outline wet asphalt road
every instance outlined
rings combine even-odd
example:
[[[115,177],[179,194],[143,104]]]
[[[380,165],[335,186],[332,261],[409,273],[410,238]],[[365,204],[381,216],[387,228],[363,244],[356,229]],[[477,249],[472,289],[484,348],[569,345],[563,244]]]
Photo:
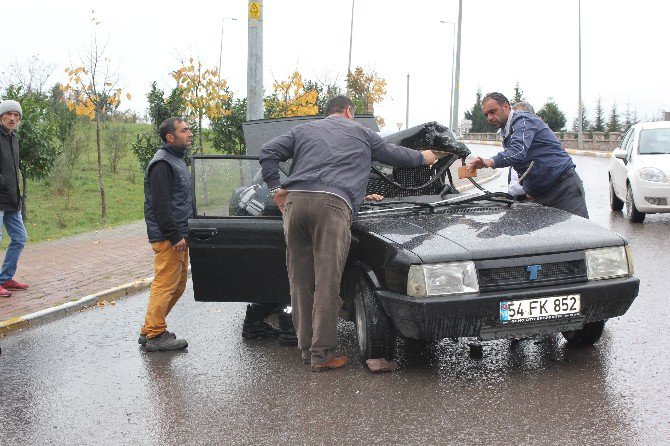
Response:
[[[607,445],[670,444],[669,322],[667,273],[670,263],[667,253],[670,230],[670,215],[649,215],[644,224],[629,224],[621,213],[610,213],[607,202],[607,158],[574,157],[586,186],[590,218],[628,238],[634,252],[636,274],[641,280],[640,295],[625,316],[608,321],[602,340],[592,349],[567,349],[561,336],[527,340],[513,346],[508,340],[485,343],[483,360],[470,359],[466,340],[426,345],[406,344],[399,347],[400,371],[376,376],[367,371],[357,356],[354,326],[350,323],[340,323],[341,352],[354,356],[352,364],[344,369],[317,375],[301,364],[297,349],[279,346],[276,340],[243,341],[240,336],[245,304],[195,303],[190,286],[169,318],[170,329],[189,340],[188,352],[168,354],[144,353],[135,341],[147,300],[147,293],[0,338],[0,445],[65,444],[183,445],[198,444],[252,445],[281,444],[450,444]],[[472,146],[473,153],[492,153],[492,147]],[[485,186],[496,191],[497,182]]]

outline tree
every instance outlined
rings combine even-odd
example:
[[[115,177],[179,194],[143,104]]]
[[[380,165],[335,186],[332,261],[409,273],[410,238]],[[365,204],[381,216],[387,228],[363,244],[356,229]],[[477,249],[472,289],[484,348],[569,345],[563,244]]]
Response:
[[[146,95],[149,106],[148,109],[149,118],[155,129],[149,133],[143,133],[136,135],[136,140],[132,145],[132,150],[139,161],[141,170],[144,171],[149,162],[162,142],[159,136],[159,127],[162,122],[170,117],[175,117],[182,116],[185,110],[186,105],[183,93],[178,87],[174,88],[166,99],[163,90],[158,88],[156,82],[152,82],[150,91]]]
[[[582,107],[582,128],[583,132],[590,131],[591,127],[591,123],[587,116],[587,112],[585,107]],[[572,131],[574,132],[578,132],[579,118],[578,113],[577,111],[577,116],[574,118],[572,126]]]
[[[602,105],[601,97],[599,97],[596,102],[595,115],[595,120],[591,129],[592,131],[597,132],[605,132],[604,111]]]
[[[182,92],[188,114],[197,117],[197,130],[200,154],[204,154],[203,141],[203,120],[206,116],[210,120],[216,119],[227,113],[221,103],[227,99],[227,84],[225,80],[221,80],[217,68],[205,69],[199,59],[196,63],[191,57],[188,62],[182,61],[182,67],[173,72],[172,76],[177,83],[177,88]]]
[[[240,155],[245,153],[246,149],[242,127],[242,123],[246,121],[246,98],[240,99],[234,99],[230,94],[228,100],[224,101],[224,108],[230,112],[211,122],[212,142],[215,149],[225,154],[229,154]]]
[[[374,104],[379,103],[383,100],[386,95],[386,80],[373,71],[367,73],[360,67],[356,67],[353,72],[349,72],[346,79],[347,93],[350,98],[356,107],[356,113],[361,114],[374,114]],[[377,122],[380,127],[383,127],[385,123],[382,117],[376,117]]]
[[[636,111],[631,109],[630,102],[627,102],[626,112],[625,113],[624,122],[621,131],[626,132],[633,125],[639,122]]]
[[[489,125],[487,120],[482,110],[481,105],[482,94],[481,89],[478,89],[476,95],[476,99],[475,103],[471,109],[466,111],[464,115],[466,119],[472,121],[472,126],[470,131],[473,133],[480,133],[493,132],[497,131],[493,127]]]
[[[318,115],[324,115],[326,106],[328,101],[335,96],[342,95],[343,93],[340,87],[335,82],[325,81],[326,82],[308,80],[304,82],[304,90],[313,90],[317,92],[316,104],[318,107]]]
[[[537,113],[537,114],[547,125],[551,130],[555,132],[563,130],[567,121],[565,115],[559,108],[556,102],[551,98],[550,98]]]
[[[21,122],[17,132],[21,150],[19,168],[22,179],[22,212],[24,219],[27,219],[27,209],[26,205],[28,197],[27,188],[27,179],[39,179],[45,177],[52,169],[61,149],[61,144],[58,132],[58,120],[51,110],[48,96],[43,93],[34,90],[29,92],[25,91],[19,86],[10,86],[5,93],[5,98],[15,100],[21,104],[23,112]]]
[[[522,101],[526,101],[523,95],[523,91],[520,88],[518,80],[514,89],[514,94],[512,100],[512,104],[515,104]]]
[[[609,119],[607,123],[607,132],[620,132],[621,130],[620,118],[617,111],[616,103],[614,103],[611,110]]]
[[[274,93],[270,96],[264,99],[265,111],[266,117],[271,118],[298,116],[308,116],[318,114],[319,109],[316,103],[318,95],[317,90],[310,90],[306,89],[303,83],[301,74],[295,70],[286,81],[279,81],[275,80],[273,85]]]
[[[104,135],[105,147],[107,151],[109,167],[110,172],[114,174],[118,173],[118,165],[120,161],[127,153],[129,142],[129,136],[127,127],[123,123],[111,122],[104,125],[105,130]]]

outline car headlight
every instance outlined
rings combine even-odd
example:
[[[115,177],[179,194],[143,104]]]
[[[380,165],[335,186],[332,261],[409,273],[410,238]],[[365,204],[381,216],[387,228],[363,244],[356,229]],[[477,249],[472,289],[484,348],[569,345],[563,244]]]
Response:
[[[630,262],[627,254],[628,250],[623,246],[616,247],[593,249],[585,251],[585,256],[587,271],[587,276],[588,280],[595,280],[625,276],[632,274],[632,258]]]
[[[644,167],[638,170],[638,175],[640,179],[652,182],[667,182],[667,178],[664,172],[659,169],[651,167]]]
[[[457,262],[420,265],[411,265],[408,273],[407,290],[407,295],[414,297],[420,297],[478,292],[479,290],[475,264],[471,261]]]

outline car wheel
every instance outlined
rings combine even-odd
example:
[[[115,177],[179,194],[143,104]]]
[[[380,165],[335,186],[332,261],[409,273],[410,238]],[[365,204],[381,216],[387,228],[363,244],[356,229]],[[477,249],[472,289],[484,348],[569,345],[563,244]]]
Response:
[[[363,360],[378,358],[392,359],[395,352],[396,331],[392,323],[384,311],[373,288],[365,278],[361,278],[356,286],[354,297],[356,332],[359,347]]]
[[[627,217],[631,222],[636,223],[641,223],[645,218],[645,213],[638,211],[635,205],[632,190],[630,184],[627,185],[626,204],[626,213]]]
[[[611,179],[609,181],[609,197],[610,207],[612,211],[619,211],[623,210],[624,202],[617,197],[614,191],[613,186]]]
[[[578,330],[562,332],[563,337],[565,338],[569,346],[574,347],[589,346],[594,344],[601,338],[605,325],[605,321],[598,321],[584,324],[583,328]]]

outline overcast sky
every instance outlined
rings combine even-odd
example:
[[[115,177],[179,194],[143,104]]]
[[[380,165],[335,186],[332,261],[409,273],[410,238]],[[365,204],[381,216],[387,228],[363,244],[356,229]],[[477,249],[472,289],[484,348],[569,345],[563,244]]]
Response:
[[[3,43],[0,52],[0,72],[13,63],[25,64],[33,55],[55,67],[52,82],[65,80],[64,67],[79,64],[79,56],[92,41],[91,10],[96,10],[98,41],[107,41],[107,55],[118,69],[122,84],[134,97],[120,106],[145,113],[147,90],[154,79],[165,91],[174,87],[169,73],[178,67],[178,57],[199,57],[206,66],[218,66],[223,21],[223,76],[237,96],[246,96],[247,0],[234,0],[175,2],[76,0],[57,1],[24,0],[3,5]],[[518,81],[528,101],[538,108],[551,96],[568,117],[569,128],[578,108],[578,0],[463,0],[460,116],[473,105],[477,89],[511,94]],[[388,131],[405,122],[407,73],[410,77],[409,126],[432,120],[449,122],[454,27],[439,20],[457,22],[458,0],[416,0],[409,2],[381,0],[356,0],[354,15],[352,65],[375,71],[387,81],[387,99],[375,109],[386,120]],[[650,118],[663,110],[670,111],[670,94],[668,88],[667,21],[670,16],[670,2],[655,0],[582,0],[582,92],[588,115],[592,120],[596,98],[601,97],[608,116],[614,102],[622,113],[629,102],[640,118]],[[297,68],[308,79],[343,81],[347,69],[351,12],[351,0],[265,0],[263,5],[264,61],[264,89],[269,94],[274,79],[284,80]],[[221,21],[225,16],[238,19]]]

